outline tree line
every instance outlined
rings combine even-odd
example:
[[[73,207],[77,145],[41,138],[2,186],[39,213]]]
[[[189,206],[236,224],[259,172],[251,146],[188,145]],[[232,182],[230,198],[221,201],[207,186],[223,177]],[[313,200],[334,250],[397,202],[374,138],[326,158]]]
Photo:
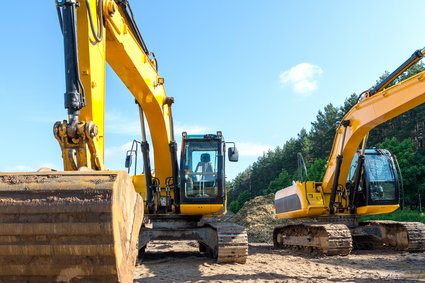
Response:
[[[359,95],[353,93],[347,97],[343,105],[336,107],[330,103],[321,110],[319,110],[315,121],[311,122],[311,127],[309,131],[303,128],[297,135],[276,148],[265,153],[246,169],[237,175],[232,181],[227,183],[228,191],[228,207],[230,211],[237,212],[245,202],[259,195],[273,193],[292,184],[293,180],[299,179],[300,172],[297,161],[300,157],[298,153],[302,153],[306,166],[308,179],[314,181],[321,181],[325,172],[327,159],[330,153],[335,133],[339,122],[352,107],[357,103]],[[367,147],[372,147],[387,149],[396,156],[400,167],[403,181],[402,206],[421,211],[425,198],[425,143],[424,139],[425,125],[425,103],[407,112],[378,126],[370,132]],[[397,78],[392,84],[395,84],[425,69],[425,64],[418,63]],[[376,83],[385,78],[389,73],[385,72]]]

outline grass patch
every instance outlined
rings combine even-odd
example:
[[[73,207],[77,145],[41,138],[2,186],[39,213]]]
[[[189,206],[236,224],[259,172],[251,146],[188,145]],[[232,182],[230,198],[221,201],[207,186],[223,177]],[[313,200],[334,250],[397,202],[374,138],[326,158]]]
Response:
[[[425,212],[422,212],[410,210],[397,210],[397,211],[390,213],[386,214],[370,215],[361,217],[362,222],[363,221],[368,220],[392,220],[396,221],[417,222],[424,222],[425,224]]]

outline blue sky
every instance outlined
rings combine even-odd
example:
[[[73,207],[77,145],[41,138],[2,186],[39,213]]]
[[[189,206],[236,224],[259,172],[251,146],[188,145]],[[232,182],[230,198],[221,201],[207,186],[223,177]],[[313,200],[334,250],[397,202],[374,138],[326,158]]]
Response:
[[[168,94],[176,99],[173,110],[176,130],[197,133],[222,131],[227,141],[236,141],[240,154],[240,162],[227,164],[227,175],[230,180],[257,159],[263,152],[281,145],[304,127],[308,130],[318,111],[330,102],[338,106],[353,92],[359,93],[371,86],[385,70],[393,70],[416,50],[424,46],[422,1],[284,1],[270,0],[254,1],[246,0],[174,1],[170,0],[144,1],[132,0],[131,4],[140,29],[150,50],[155,52]],[[25,171],[47,166],[62,169],[61,152],[52,132],[53,122],[66,119],[66,112],[63,107],[64,79],[63,49],[62,38],[53,1],[8,1],[4,5],[0,23],[2,27],[0,50],[0,118],[2,125],[0,144],[0,171]],[[123,169],[125,151],[133,139],[140,139],[137,110],[129,93],[109,67],[107,73],[106,164],[109,169]]]

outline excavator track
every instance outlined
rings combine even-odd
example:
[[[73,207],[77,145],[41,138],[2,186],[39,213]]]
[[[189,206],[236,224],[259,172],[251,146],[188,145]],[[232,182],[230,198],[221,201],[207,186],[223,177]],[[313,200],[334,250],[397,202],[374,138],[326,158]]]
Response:
[[[274,247],[278,249],[289,248],[305,250],[322,253],[328,255],[347,255],[351,252],[353,245],[350,229],[345,224],[290,224],[292,225],[277,226],[274,230],[273,235]]]
[[[230,223],[216,223],[215,227],[217,230],[218,247],[217,256],[217,263],[229,263],[233,262],[238,263],[246,263],[247,258],[248,254],[248,238],[246,229],[242,226],[236,224]]]
[[[147,244],[153,240],[194,240],[198,241],[199,247],[199,251],[206,256],[214,258],[219,263],[245,263],[248,255],[248,238],[246,229],[242,226],[233,223],[215,222],[203,219],[187,217],[188,216],[169,216],[167,217],[150,217],[151,223],[150,227],[142,227],[139,238],[139,261],[143,258]]]
[[[216,257],[218,263],[246,263],[248,255],[248,238],[246,229],[242,226],[232,223],[215,222],[213,223],[208,223],[207,225],[214,229],[216,234],[217,240],[217,244],[211,246],[212,252],[213,257]]]
[[[27,173],[0,173],[0,267],[0,282],[133,282],[134,267],[137,254],[136,244],[143,215],[142,200],[135,192],[129,176],[124,171],[111,171],[93,172],[49,172]]]
[[[366,221],[361,223],[360,229],[367,231],[373,230],[370,234],[375,238],[375,247],[391,247],[397,250],[402,250],[412,252],[421,252],[425,251],[425,224],[420,222],[408,222],[386,221]],[[354,233],[354,239],[356,239],[356,235]]]

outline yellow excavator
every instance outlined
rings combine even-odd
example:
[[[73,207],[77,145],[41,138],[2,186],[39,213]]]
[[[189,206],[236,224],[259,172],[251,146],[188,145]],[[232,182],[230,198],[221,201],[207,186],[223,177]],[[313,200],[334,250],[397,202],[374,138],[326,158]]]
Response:
[[[275,195],[275,203],[276,217],[282,219],[314,219],[318,221],[293,224],[275,227],[273,235],[275,248],[291,248],[312,250],[329,255],[347,255],[353,249],[390,247],[413,252],[425,251],[425,224],[417,222],[375,221],[359,221],[360,216],[387,213],[398,210],[400,201],[400,185],[398,167],[391,153],[383,149],[366,149],[368,134],[373,128],[425,102],[425,71],[392,86],[388,87],[397,77],[424,57],[425,49],[417,51],[391,74],[375,87],[361,94],[357,104],[345,115],[337,129],[324,177],[321,182],[309,181],[298,181],[291,186],[278,191]]]
[[[247,255],[247,234],[242,226],[208,220],[223,215],[226,211],[225,167],[226,143],[220,131],[215,134],[195,135],[183,134],[179,168],[173,125],[172,110],[173,98],[166,96],[163,78],[159,75],[157,60],[147,47],[135,22],[130,3],[125,0],[55,0],[64,42],[66,91],[64,97],[68,116],[66,120],[54,123],[53,132],[61,148],[64,167],[63,173],[45,168],[30,173],[0,173],[0,282],[132,282],[137,255],[142,256],[148,242],[155,239],[189,239],[198,241],[201,252],[216,258],[218,262],[245,262]],[[142,140],[134,142],[127,155],[125,164],[130,173],[133,161],[139,151],[143,159],[143,173],[130,177],[126,171],[108,171],[104,164],[105,66],[107,62],[133,95],[140,114]],[[146,118],[153,147],[154,169],[151,169]],[[229,161],[237,161],[238,154],[234,143],[227,150]]]

